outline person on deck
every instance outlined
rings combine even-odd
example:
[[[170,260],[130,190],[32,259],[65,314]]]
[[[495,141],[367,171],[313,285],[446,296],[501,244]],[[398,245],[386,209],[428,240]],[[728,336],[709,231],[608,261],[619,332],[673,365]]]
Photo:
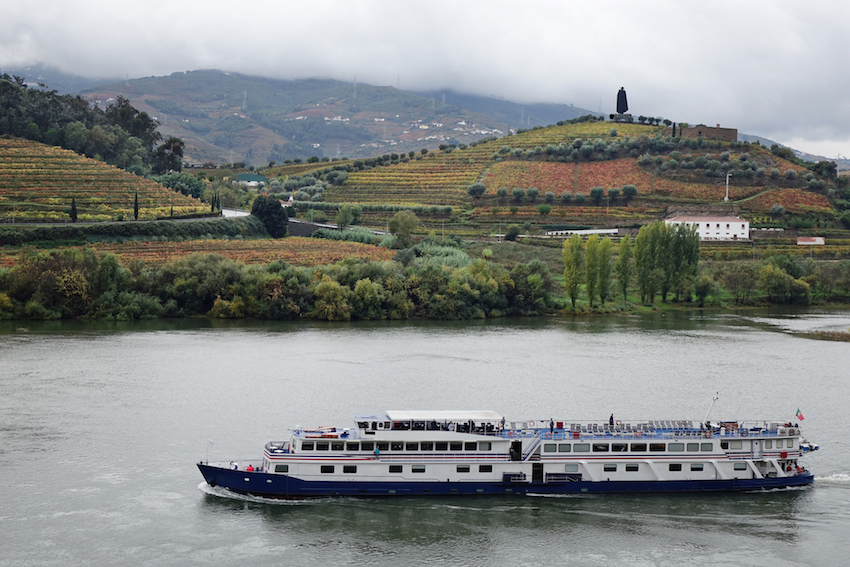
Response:
[[[609,426],[613,428],[614,424],[615,426],[615,421],[612,413],[609,418]]]

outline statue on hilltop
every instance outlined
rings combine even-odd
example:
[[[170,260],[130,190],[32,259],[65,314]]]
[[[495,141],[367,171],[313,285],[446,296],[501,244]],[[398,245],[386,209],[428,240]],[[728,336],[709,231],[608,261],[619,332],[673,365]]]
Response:
[[[616,114],[612,114],[608,117],[615,122],[625,122],[632,123],[633,119],[632,115],[627,113],[628,109],[627,96],[624,87],[621,87],[617,95]]]
[[[616,109],[618,114],[625,114],[628,110],[627,96],[624,87],[621,87],[617,95],[617,102]]]

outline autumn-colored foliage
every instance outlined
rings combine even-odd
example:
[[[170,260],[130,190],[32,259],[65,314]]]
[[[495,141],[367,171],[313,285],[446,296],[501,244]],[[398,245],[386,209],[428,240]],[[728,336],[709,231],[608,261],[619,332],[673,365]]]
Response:
[[[112,221],[122,215],[126,218],[132,217],[134,195],[138,194],[141,219],[151,219],[170,215],[172,210],[175,215],[197,214],[207,212],[209,207],[197,199],[185,196],[159,184],[96,160],[81,156],[71,151],[21,139],[0,139],[0,217],[13,217],[16,222],[32,221],[45,222],[65,221],[69,219],[68,211],[72,198],[75,199],[79,221]]]

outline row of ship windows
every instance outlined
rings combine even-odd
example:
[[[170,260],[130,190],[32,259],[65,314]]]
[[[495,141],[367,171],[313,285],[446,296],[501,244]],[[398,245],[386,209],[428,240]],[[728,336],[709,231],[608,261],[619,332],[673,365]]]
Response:
[[[663,452],[667,451],[674,452],[697,452],[701,451],[710,452],[714,450],[714,444],[710,443],[617,443],[546,443],[543,447],[544,453],[594,452],[625,452],[629,451],[636,452]]]
[[[357,465],[342,465],[342,472],[346,474],[357,474]],[[336,465],[322,465],[320,469],[321,473],[328,474],[336,473]],[[493,473],[493,465],[478,465],[478,473]],[[280,473],[289,473],[289,465],[281,464],[275,465],[275,472]],[[403,473],[403,465],[389,465],[388,470],[389,473]],[[412,465],[410,468],[412,473],[424,473],[427,468],[423,465]],[[471,465],[457,465],[456,469],[458,473],[471,473]]]
[[[697,443],[692,443],[584,443],[544,443],[543,448],[544,453],[597,452],[650,452],[710,452],[714,450],[713,443]],[[721,441],[721,449],[741,450],[743,445],[741,440],[735,441]],[[784,447],[793,448],[793,439],[775,439],[776,448],[780,449]],[[774,440],[764,440],[764,449],[773,449]]]
[[[357,474],[357,465],[342,465],[343,474]],[[322,465],[320,471],[324,474],[332,474],[336,472],[336,465]],[[626,472],[639,472],[640,464],[633,463],[624,465]],[[565,464],[565,473],[576,473],[579,469],[579,464]],[[619,464],[603,464],[603,472],[617,472]],[[425,473],[426,469],[425,465],[412,465],[409,471],[413,473]],[[282,464],[276,464],[275,473],[289,473],[289,465]],[[681,472],[683,464],[679,463],[669,463],[668,470],[672,472]],[[471,465],[457,465],[455,470],[459,473],[471,473]],[[403,473],[403,465],[389,465],[388,469],[389,473]],[[478,473],[493,473],[492,465],[478,465]],[[696,472],[704,470],[704,463],[689,463],[690,470]],[[746,462],[734,463],[734,470],[747,470]]]
[[[328,442],[320,442],[302,441],[301,446],[301,451],[366,451],[371,452],[376,449],[383,451],[490,451],[492,447],[491,442],[380,442],[344,442],[340,441]]]

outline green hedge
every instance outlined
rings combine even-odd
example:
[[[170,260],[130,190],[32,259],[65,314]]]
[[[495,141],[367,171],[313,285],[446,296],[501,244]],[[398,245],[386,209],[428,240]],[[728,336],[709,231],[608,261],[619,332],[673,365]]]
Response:
[[[32,227],[28,226],[0,226],[0,245],[22,245],[43,242],[75,242],[98,241],[116,239],[128,239],[139,236],[159,236],[191,238],[198,238],[209,234],[219,236],[267,237],[268,235],[261,221],[252,215],[244,217],[178,221],[167,220],[146,222],[101,223],[88,225],[74,225],[70,224]]]

